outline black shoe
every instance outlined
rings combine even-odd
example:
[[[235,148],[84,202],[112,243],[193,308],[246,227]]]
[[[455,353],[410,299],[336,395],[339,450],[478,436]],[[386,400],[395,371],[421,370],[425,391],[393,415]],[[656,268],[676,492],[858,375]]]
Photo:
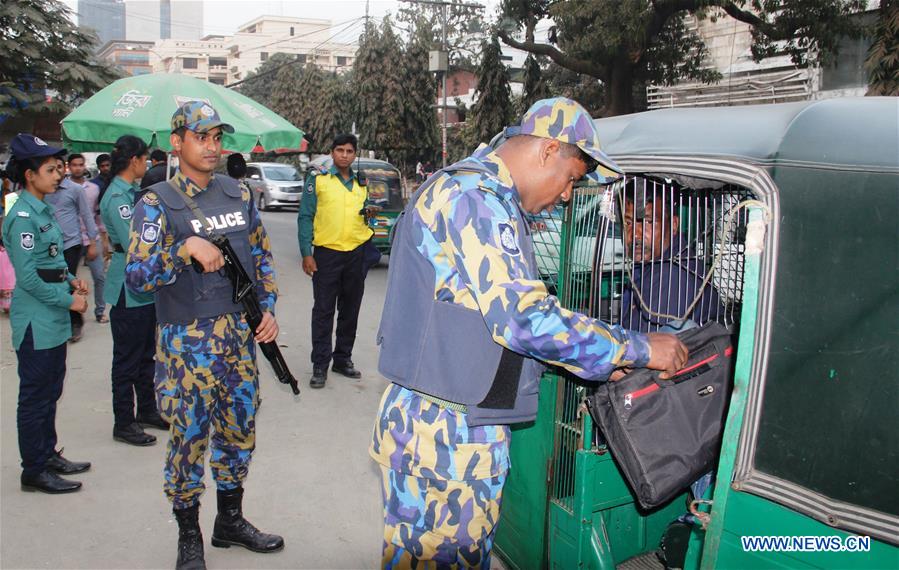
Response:
[[[339,364],[335,362],[332,367],[332,371],[349,378],[356,379],[361,378],[361,372],[354,368],[354,364],[350,359],[344,362]]]
[[[280,536],[261,532],[242,516],[242,501],[243,491],[241,487],[226,491],[217,490],[218,512],[214,525],[214,530],[211,542],[214,547],[227,548],[233,545],[241,546],[254,552],[267,553],[279,551],[284,547],[284,539]]]
[[[27,476],[23,473],[20,478],[21,488],[23,491],[30,492],[38,491],[51,494],[60,494],[78,491],[83,486],[81,482],[64,479],[52,471],[46,469],[39,474],[31,476]]]
[[[155,436],[145,433],[139,424],[136,422],[123,427],[114,427],[113,434],[113,439],[127,444],[138,446],[147,446],[155,444],[156,440]]]
[[[179,527],[178,552],[176,570],[206,570],[203,541],[198,519],[199,505],[184,509],[177,509],[173,511]]]
[[[158,412],[151,412],[153,413],[142,414],[138,414],[136,420],[143,427],[153,427],[161,430],[168,431],[170,426],[168,422],[162,418]]]
[[[53,453],[46,463],[46,468],[58,474],[62,474],[67,475],[81,473],[89,470],[91,466],[91,462],[77,462],[71,461],[62,456],[62,449]]]
[[[75,343],[81,340],[83,332],[83,328],[82,325],[72,325],[72,333],[69,342]]]
[[[316,389],[324,387],[327,379],[327,368],[319,368],[315,367],[313,370],[313,374],[311,378],[309,383],[310,387]]]

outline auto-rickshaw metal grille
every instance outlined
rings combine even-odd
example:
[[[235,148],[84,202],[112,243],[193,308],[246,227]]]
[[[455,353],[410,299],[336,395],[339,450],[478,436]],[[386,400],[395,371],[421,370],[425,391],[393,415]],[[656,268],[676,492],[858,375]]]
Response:
[[[742,297],[744,242],[748,210],[734,207],[752,195],[745,188],[729,185],[698,189],[686,188],[675,181],[646,177],[628,177],[610,186],[579,188],[567,205],[551,214],[534,215],[531,223],[539,271],[552,292],[558,295],[564,307],[640,332],[657,332],[685,317],[697,326],[716,320],[732,328],[738,325]],[[605,453],[603,441],[595,432],[582,404],[591,385],[563,372],[557,385],[554,425],[554,441],[549,499],[571,514],[576,487],[576,460],[578,450]]]

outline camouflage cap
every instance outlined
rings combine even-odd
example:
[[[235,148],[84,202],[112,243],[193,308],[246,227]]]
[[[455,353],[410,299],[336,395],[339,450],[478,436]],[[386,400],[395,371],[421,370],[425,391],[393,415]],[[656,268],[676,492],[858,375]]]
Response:
[[[504,134],[507,138],[518,135],[527,135],[555,139],[578,147],[599,163],[597,170],[587,173],[586,178],[602,183],[607,183],[617,178],[623,173],[622,169],[601,150],[599,136],[596,126],[588,112],[577,102],[567,98],[558,97],[536,101],[523,116],[519,125],[507,127]]]
[[[225,132],[230,133],[234,133],[234,128],[229,124],[223,122],[217,112],[211,105],[204,101],[199,101],[195,100],[184,103],[174,113],[171,120],[171,128],[172,132],[182,127],[197,133],[204,133],[214,128],[219,127]]]

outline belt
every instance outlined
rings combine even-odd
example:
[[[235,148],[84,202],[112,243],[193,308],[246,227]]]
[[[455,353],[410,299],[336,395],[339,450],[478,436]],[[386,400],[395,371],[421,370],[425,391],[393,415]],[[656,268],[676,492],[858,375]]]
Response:
[[[67,281],[68,271],[65,267],[60,269],[37,269],[36,271],[39,277],[44,281],[48,283],[61,283]]]
[[[410,390],[429,402],[430,402],[451,410],[464,413],[468,413],[468,407],[464,404],[449,401],[415,390]]]
[[[113,244],[113,248],[115,252],[121,253],[125,253],[125,251],[122,245],[120,244]]]

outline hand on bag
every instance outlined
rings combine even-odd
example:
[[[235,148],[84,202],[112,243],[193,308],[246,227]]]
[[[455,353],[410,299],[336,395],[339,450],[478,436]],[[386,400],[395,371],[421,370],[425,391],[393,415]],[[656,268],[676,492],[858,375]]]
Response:
[[[302,260],[302,268],[305,273],[311,277],[317,270],[317,265],[313,256],[305,256]]]
[[[273,341],[277,338],[279,331],[279,327],[273,315],[268,312],[263,312],[262,320],[255,332],[255,339],[260,343]]]
[[[200,264],[205,272],[209,273],[217,271],[224,266],[224,258],[221,252],[217,247],[207,240],[197,236],[191,236],[185,241],[185,245],[190,256]]]
[[[688,349],[675,335],[664,333],[650,333],[647,335],[650,346],[650,359],[646,367],[650,369],[663,371],[658,378],[662,379],[669,379],[679,370],[685,366],[688,358]]]
[[[87,297],[83,295],[77,293],[73,295],[73,300],[70,305],[69,310],[81,313],[85,313],[88,307]]]
[[[609,378],[609,381],[617,381],[621,379],[632,371],[632,369],[627,367],[619,368],[613,371]]]
[[[89,261],[93,261],[98,256],[96,242],[92,242],[87,246],[86,255],[86,259]]]

